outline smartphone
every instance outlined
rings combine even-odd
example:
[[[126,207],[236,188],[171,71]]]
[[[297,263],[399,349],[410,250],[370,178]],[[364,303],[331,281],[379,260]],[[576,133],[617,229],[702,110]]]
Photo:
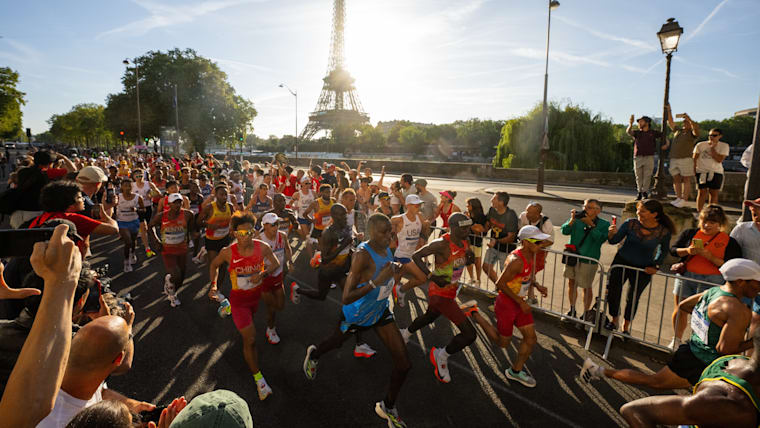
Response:
[[[612,218],[612,225],[615,226],[617,222],[617,216],[613,215]]]
[[[113,188],[108,188],[106,191],[106,195],[105,202],[109,204],[112,204],[114,201],[114,197],[115,193]]]
[[[693,242],[694,247],[700,249],[704,248],[704,244],[702,239],[695,238],[692,242]]]
[[[158,424],[162,411],[167,408],[166,404],[161,406],[156,406],[154,410],[150,411],[144,411],[139,414],[140,418],[143,423],[153,422]]]
[[[101,282],[97,280],[95,280],[94,284],[89,287],[89,292],[88,297],[86,301],[82,310],[83,313],[92,313],[100,311],[100,297],[103,292],[103,288]]]
[[[54,228],[33,228],[31,229],[14,229],[0,230],[0,242],[4,243],[0,247],[0,258],[13,257],[30,257],[32,253],[35,242],[47,241],[52,237]]]

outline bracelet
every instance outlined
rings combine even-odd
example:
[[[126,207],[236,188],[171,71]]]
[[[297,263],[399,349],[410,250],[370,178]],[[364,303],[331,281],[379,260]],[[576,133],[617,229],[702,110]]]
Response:
[[[373,288],[371,289],[374,289],[376,288],[376,284],[372,281],[374,280],[370,280],[369,282],[368,280],[368,284]]]

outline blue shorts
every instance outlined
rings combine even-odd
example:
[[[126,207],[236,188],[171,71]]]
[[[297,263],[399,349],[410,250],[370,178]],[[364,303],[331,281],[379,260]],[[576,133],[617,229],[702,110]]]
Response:
[[[755,313],[760,314],[760,294],[753,299],[752,306],[752,311]]]
[[[308,225],[312,223],[311,220],[304,218],[298,217],[297,220],[299,224],[304,225]]]
[[[721,274],[709,275],[704,275],[686,271],[677,278],[674,285],[673,294],[684,299],[700,293],[713,287],[713,285],[706,284],[690,281],[687,279],[691,279],[708,282],[715,284],[714,286],[720,286],[725,282]]]
[[[402,264],[403,265],[409,263],[410,263],[413,261],[409,258],[404,257],[398,258],[400,257],[394,257],[394,261]]]
[[[117,221],[119,230],[120,229],[125,229],[130,231],[130,232],[135,234],[139,232],[140,219],[137,220],[129,221],[126,222],[122,221]]]

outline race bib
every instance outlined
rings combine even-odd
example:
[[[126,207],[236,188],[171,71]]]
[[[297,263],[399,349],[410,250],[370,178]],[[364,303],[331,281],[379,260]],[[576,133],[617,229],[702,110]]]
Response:
[[[325,226],[329,225],[331,221],[331,217],[329,216],[323,216],[322,219],[322,225]]]
[[[701,311],[699,311],[695,308],[692,312],[691,323],[691,327],[694,334],[707,346],[708,343],[709,320],[704,317]]]
[[[256,287],[260,284],[260,281],[256,283],[252,282],[253,275],[238,275],[236,281],[237,285],[237,289],[242,290],[248,290],[252,289]]]
[[[392,279],[384,285],[378,288],[378,296],[377,301],[381,301],[387,299],[390,295],[392,290],[395,283],[395,279]]]
[[[184,243],[185,239],[185,234],[184,230],[179,232],[166,232],[164,235],[164,243],[171,245],[176,245]]]
[[[215,229],[214,232],[214,237],[218,237],[221,238],[229,234],[229,226],[227,226],[227,227]]]
[[[531,283],[530,281],[525,281],[521,283],[520,289],[518,295],[520,297],[525,297],[528,293]]]

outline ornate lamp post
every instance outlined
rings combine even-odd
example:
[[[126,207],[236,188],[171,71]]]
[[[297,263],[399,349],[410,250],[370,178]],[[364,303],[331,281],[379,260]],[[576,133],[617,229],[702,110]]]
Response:
[[[548,4],[547,44],[546,45],[546,56],[545,75],[543,97],[543,110],[542,112],[544,124],[543,134],[541,144],[539,150],[539,160],[538,171],[537,192],[543,192],[544,188],[544,166],[546,159],[546,154],[549,149],[548,132],[548,121],[547,98],[548,72],[549,48],[550,33],[551,11],[559,7],[560,3],[556,0],[550,0]]]

